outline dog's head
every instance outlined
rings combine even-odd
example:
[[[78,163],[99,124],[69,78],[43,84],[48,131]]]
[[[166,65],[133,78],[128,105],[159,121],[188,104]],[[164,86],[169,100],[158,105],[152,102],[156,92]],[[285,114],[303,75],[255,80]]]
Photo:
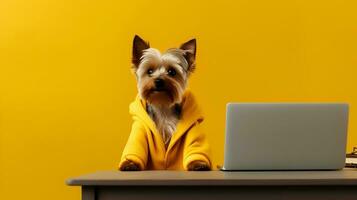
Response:
[[[187,84],[187,80],[190,74],[194,71],[195,67],[196,41],[195,38],[181,45],[180,48],[172,48],[163,53],[154,48],[150,48],[149,44],[136,35],[134,38],[133,43],[132,60],[133,68],[137,78],[137,85],[140,96],[151,104],[159,106],[172,106],[173,104],[180,103]]]

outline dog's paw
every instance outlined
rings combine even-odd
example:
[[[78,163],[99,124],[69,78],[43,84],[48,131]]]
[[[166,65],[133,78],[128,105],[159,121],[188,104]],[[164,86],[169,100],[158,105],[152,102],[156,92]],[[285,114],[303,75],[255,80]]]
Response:
[[[209,165],[205,162],[201,161],[195,161],[191,162],[188,166],[188,170],[191,171],[209,171],[210,169]]]
[[[127,160],[126,162],[125,160],[120,169],[122,171],[140,171],[140,167],[138,165],[131,161]]]

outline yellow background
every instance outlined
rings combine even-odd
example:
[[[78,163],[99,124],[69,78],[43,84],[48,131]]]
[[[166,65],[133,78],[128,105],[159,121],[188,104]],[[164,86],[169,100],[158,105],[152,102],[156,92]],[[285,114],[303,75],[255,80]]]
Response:
[[[357,28],[356,1],[297,0],[293,1],[279,0],[203,1],[163,1],[133,0],[129,1],[107,0],[96,1],[80,0],[0,0],[0,135],[1,199],[50,199],[80,199],[80,189],[64,185],[65,178],[99,170],[115,169],[126,141],[131,124],[128,108],[136,93],[135,79],[130,70],[130,57],[133,34],[138,34],[161,50],[176,46],[194,37],[198,38],[197,71],[190,79],[190,85],[206,113],[206,129],[212,144],[215,164],[222,163],[225,120],[225,104],[230,101],[277,102],[301,101],[306,102],[347,102],[351,105],[348,150],[357,145],[357,95],[356,91],[357,79]]]

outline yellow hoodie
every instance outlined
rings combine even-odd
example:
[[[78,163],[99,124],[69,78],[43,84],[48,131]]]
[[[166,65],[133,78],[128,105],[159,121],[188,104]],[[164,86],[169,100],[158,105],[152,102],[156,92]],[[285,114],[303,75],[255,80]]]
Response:
[[[188,165],[193,161],[197,160],[206,162],[211,168],[211,162],[209,145],[206,137],[201,128],[203,117],[196,102],[194,97],[190,91],[186,91],[183,97],[180,120],[177,125],[175,133],[173,134],[168,146],[166,149],[161,135],[156,128],[155,124],[146,111],[146,102],[137,96],[135,101],[130,104],[130,113],[134,120],[129,138],[123,151],[119,168],[121,167],[125,160],[129,160],[137,164],[141,170],[160,170],[164,169],[173,170],[187,170]]]

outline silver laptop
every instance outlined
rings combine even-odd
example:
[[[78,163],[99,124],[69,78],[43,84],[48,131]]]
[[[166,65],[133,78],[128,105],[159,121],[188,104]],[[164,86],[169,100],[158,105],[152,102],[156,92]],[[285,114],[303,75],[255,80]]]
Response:
[[[226,123],[225,152],[223,170],[333,170],[342,169],[345,164],[345,160],[348,120],[348,104],[336,104],[284,103],[231,103],[227,104]]]

